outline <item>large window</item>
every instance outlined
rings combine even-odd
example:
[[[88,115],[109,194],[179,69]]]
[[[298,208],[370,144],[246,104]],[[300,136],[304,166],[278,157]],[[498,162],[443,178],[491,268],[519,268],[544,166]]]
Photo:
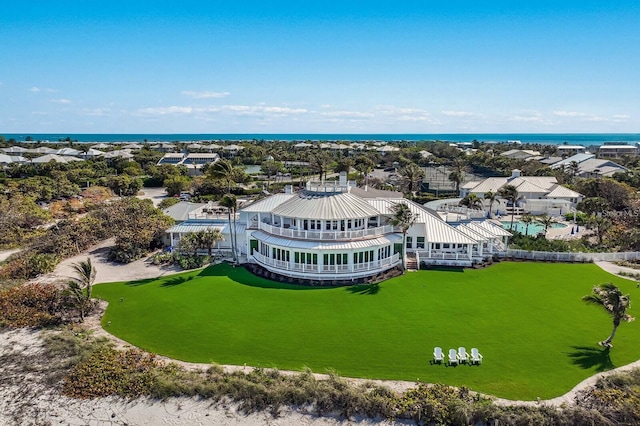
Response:
[[[348,262],[348,255],[346,254],[339,254],[332,253],[330,254],[324,254],[323,257],[323,264],[326,265],[346,265]]]
[[[317,254],[314,253],[294,252],[294,263],[311,264],[317,264]]]
[[[420,236],[416,238],[416,248],[419,249],[424,249],[425,247],[425,237],[420,237]]]
[[[412,248],[413,246],[413,237],[411,236],[407,236],[406,239],[406,247],[408,248]]]

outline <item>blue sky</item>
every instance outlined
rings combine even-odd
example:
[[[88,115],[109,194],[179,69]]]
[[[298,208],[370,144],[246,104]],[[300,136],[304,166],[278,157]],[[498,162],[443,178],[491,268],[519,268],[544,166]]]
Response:
[[[377,133],[640,132],[640,2],[636,1],[391,1],[228,1],[109,1],[53,1],[5,2],[0,17],[0,133]]]

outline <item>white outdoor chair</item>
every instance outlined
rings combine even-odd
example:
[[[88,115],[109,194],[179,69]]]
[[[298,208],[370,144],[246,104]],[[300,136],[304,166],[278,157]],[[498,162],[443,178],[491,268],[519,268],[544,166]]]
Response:
[[[434,363],[441,363],[444,361],[445,357],[441,347],[434,347],[433,358]]]
[[[458,355],[456,350],[454,349],[449,349],[448,358],[449,365],[458,364]]]
[[[465,347],[459,347],[458,350],[458,359],[460,363],[466,363],[469,359],[469,355],[467,352]]]
[[[472,348],[471,351],[471,363],[479,364],[482,363],[482,356],[479,352],[477,348]]]

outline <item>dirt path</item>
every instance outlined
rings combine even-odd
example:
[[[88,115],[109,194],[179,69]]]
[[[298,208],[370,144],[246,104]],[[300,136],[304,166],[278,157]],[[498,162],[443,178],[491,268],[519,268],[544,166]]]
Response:
[[[64,260],[55,268],[54,272],[39,277],[34,281],[43,282],[63,282],[75,276],[72,265],[80,261],[84,261],[89,257],[97,272],[95,283],[127,281],[158,277],[179,272],[180,268],[176,266],[159,266],[151,264],[147,257],[128,264],[122,264],[109,261],[107,256],[109,249],[114,243],[114,239],[109,239],[81,254]]]

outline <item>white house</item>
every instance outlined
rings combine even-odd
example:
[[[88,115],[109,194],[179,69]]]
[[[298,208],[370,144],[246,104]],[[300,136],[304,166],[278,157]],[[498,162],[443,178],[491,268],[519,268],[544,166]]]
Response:
[[[471,193],[484,200],[484,205],[488,208],[488,201],[484,199],[485,194],[489,192],[496,194],[503,187],[507,185],[514,185],[521,199],[514,208],[516,213],[528,212],[532,214],[542,214],[557,215],[571,211],[585,197],[578,193],[558,184],[556,178],[551,176],[520,176],[520,170],[514,169],[510,177],[491,177],[481,181],[467,182],[460,187],[460,196],[464,197]],[[498,200],[494,207],[498,213],[510,213],[513,206],[507,206],[506,200]]]
[[[304,189],[294,192],[289,186],[285,193],[275,194],[240,208],[236,217],[237,249],[244,262],[256,265],[272,274],[300,281],[356,282],[373,277],[400,266],[404,255],[425,264],[467,266],[506,249],[506,239],[510,234],[496,225],[477,223],[483,231],[460,229],[448,224],[435,212],[404,198],[398,193],[387,191],[366,191],[347,181],[344,172],[339,181],[325,182],[309,182]],[[210,213],[195,211],[190,213],[188,220],[167,230],[170,244],[175,247],[183,234],[213,227],[221,230],[225,238],[217,248],[227,250],[231,247],[229,232],[231,228],[224,212]],[[402,246],[403,236],[400,229],[391,224],[392,208],[399,203],[406,203],[417,220],[407,231],[406,250]]]

